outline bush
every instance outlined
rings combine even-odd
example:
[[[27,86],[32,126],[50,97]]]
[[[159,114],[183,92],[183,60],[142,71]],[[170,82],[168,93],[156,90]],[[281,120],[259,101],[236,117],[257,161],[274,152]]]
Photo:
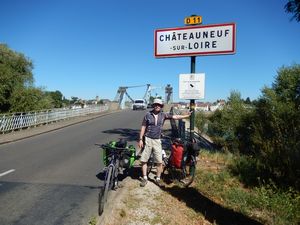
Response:
[[[237,128],[241,123],[244,117],[250,113],[251,113],[252,109],[250,106],[245,104],[241,98],[240,93],[236,91],[232,91],[227,103],[223,110],[217,110],[209,119],[210,121],[208,125],[208,135],[212,137],[214,143],[225,150],[228,150],[232,152],[237,152],[239,148],[239,137],[237,134]]]
[[[197,112],[195,118],[196,116],[195,120],[195,124],[200,133],[203,133],[207,131],[206,124],[207,124],[207,120],[205,116],[204,112],[200,111],[201,112]]]
[[[259,184],[259,179],[262,173],[262,166],[261,166],[256,158],[249,156],[244,156],[240,157],[237,157],[234,162],[228,166],[229,170],[234,176],[238,176],[239,180],[245,184],[247,186],[254,186]]]
[[[262,90],[262,95],[259,99],[255,101],[255,105],[247,105],[242,101],[238,92],[232,92],[225,107],[222,111],[217,111],[209,118],[208,135],[210,135],[215,143],[224,149],[234,153],[245,154],[254,158],[253,165],[260,177],[265,180],[271,179],[281,185],[292,186],[299,190],[300,188],[300,82],[300,65],[294,65],[290,67],[282,67],[279,71],[271,88],[265,87]],[[237,166],[242,174],[246,171],[249,164],[241,164]]]
[[[201,158],[204,159],[203,166],[197,172],[195,179],[195,187],[204,195],[212,199],[223,207],[239,212],[251,218],[259,221],[264,224],[299,224],[300,218],[299,209],[300,211],[300,193],[291,188],[282,189],[273,182],[269,180],[266,182],[261,180],[258,173],[262,167],[254,157],[246,156],[237,156],[230,154],[215,153],[202,151]],[[255,183],[256,187],[246,187],[244,183],[251,184]],[[213,169],[217,167],[219,169]],[[238,182],[242,180],[242,183]],[[238,177],[235,176],[237,173]]]
[[[262,90],[263,94],[258,101],[256,105],[255,112],[240,124],[239,133],[241,145],[249,150],[263,167],[263,170],[269,178],[282,184],[291,185],[299,189],[300,185],[299,179],[300,175],[300,109],[299,105],[300,93],[300,66],[296,65],[288,68],[281,68],[271,88],[266,87]],[[249,128],[247,131],[245,127]]]

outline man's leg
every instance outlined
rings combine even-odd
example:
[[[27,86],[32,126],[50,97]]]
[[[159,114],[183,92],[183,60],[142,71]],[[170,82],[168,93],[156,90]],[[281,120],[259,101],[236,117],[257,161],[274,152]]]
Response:
[[[141,187],[145,187],[148,181],[147,174],[147,162],[141,162],[142,166],[142,176],[140,185]]]
[[[162,163],[157,163],[157,171],[156,175],[159,179],[161,177],[162,169],[163,171]]]
[[[157,140],[156,140],[153,149],[154,147],[153,155],[154,153],[154,159],[156,163],[157,167],[157,171],[156,176],[157,174],[155,181],[156,184],[161,187],[164,186],[162,180],[160,179],[163,167],[162,166],[162,151],[161,140],[159,139]]]
[[[143,177],[147,176],[147,163],[145,162],[141,162],[142,166],[142,173]]]
[[[142,187],[144,187],[147,183],[148,178],[147,177],[147,163],[149,159],[152,149],[151,145],[149,145],[149,141],[147,137],[145,139],[145,144],[144,151],[142,153],[140,160],[142,168],[142,177],[140,185]]]
[[[162,163],[157,163],[157,175],[155,181],[156,184],[160,187],[164,187],[164,184],[161,179],[161,175],[163,168]]]

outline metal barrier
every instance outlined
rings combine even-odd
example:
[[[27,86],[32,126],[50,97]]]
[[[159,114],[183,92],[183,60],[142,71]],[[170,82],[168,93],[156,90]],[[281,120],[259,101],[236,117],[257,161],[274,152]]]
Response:
[[[0,133],[3,133],[15,130],[31,127],[37,126],[43,124],[47,124],[53,122],[70,118],[78,116],[81,116],[89,114],[103,112],[108,110],[108,106],[94,106],[90,107],[75,109],[59,109],[49,110],[41,112],[16,113],[9,115],[0,115]]]

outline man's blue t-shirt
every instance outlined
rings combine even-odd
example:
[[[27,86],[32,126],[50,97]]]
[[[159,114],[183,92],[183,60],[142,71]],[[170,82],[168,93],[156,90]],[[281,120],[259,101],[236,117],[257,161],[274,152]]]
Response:
[[[155,124],[155,117],[153,111],[149,111],[144,117],[142,124],[144,126],[146,126],[145,135],[147,137],[154,139],[160,139],[161,135],[162,128],[165,120],[170,119],[172,119],[172,115],[168,113],[160,112],[156,115],[158,116],[157,120],[157,124]]]

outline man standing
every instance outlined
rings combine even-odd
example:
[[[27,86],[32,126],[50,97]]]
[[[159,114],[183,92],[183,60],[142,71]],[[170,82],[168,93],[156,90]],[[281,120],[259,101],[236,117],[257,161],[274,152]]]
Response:
[[[154,99],[152,106],[153,110],[147,113],[144,117],[141,128],[138,144],[139,148],[144,148],[143,152],[142,152],[140,160],[142,165],[142,174],[143,176],[141,180],[140,186],[143,187],[147,184],[147,163],[149,159],[152,152],[153,152],[154,160],[157,165],[157,172],[155,182],[158,186],[163,186],[162,182],[160,178],[162,171],[162,151],[161,138],[161,133],[163,126],[165,120],[169,119],[174,119],[176,120],[188,118],[191,114],[190,112],[186,115],[170,115],[172,114],[162,112],[163,104],[162,99]],[[143,141],[143,136],[145,139],[145,144]]]

